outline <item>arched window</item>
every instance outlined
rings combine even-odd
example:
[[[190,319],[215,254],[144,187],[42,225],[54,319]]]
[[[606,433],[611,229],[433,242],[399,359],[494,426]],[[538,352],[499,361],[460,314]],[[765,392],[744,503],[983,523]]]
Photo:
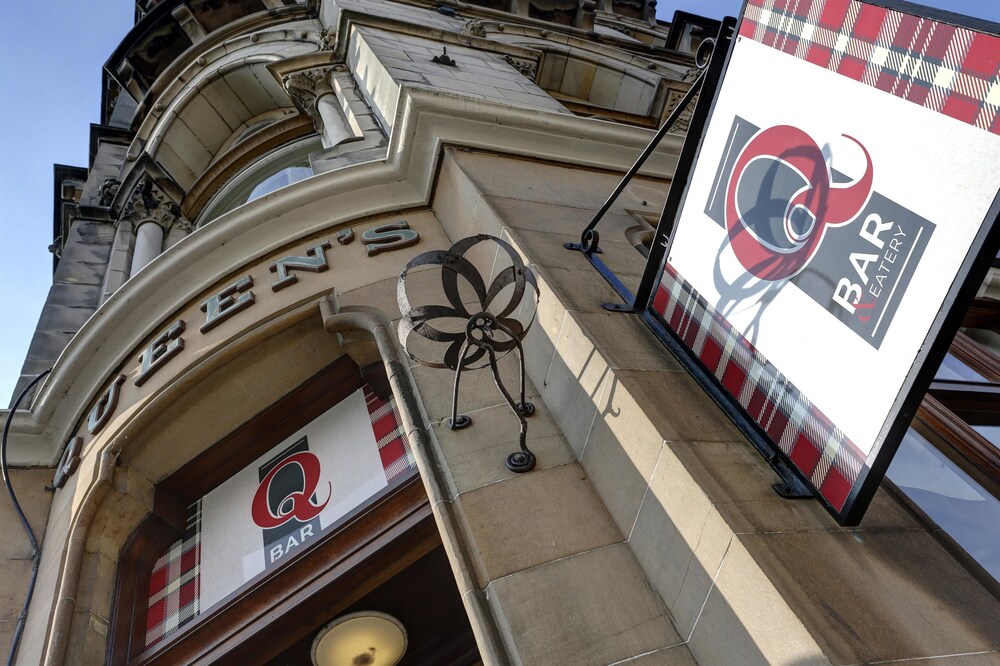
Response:
[[[245,168],[230,179],[211,200],[200,215],[197,226],[203,226],[239,206],[282,188],[315,175],[310,160],[310,154],[323,149],[320,136],[311,136],[278,148]]]
[[[307,164],[286,167],[266,178],[254,187],[247,198],[246,202],[252,201],[281,188],[312,176],[314,170]]]

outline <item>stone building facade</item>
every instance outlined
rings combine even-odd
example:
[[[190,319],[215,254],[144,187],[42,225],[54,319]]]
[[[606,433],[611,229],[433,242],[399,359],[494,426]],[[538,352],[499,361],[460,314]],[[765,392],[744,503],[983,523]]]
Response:
[[[101,124],[92,127],[90,165],[56,169],[54,281],[15,393],[52,367],[12,415],[8,454],[13,485],[41,544],[35,561],[7,504],[0,511],[9,536],[0,547],[0,633],[6,646],[17,636],[17,664],[176,663],[306,663],[320,629],[358,610],[390,613],[408,629],[406,664],[719,664],[998,663],[1000,655],[996,512],[1000,470],[990,407],[961,408],[930,396],[914,424],[912,441],[859,528],[840,528],[817,502],[784,500],[770,489],[777,476],[714,402],[637,318],[601,308],[617,294],[579,253],[566,251],[692,83],[698,25],[683,38],[654,17],[654,3],[629,0],[408,1],[382,0],[139,0],[135,26],[107,62]],[[465,372],[458,395],[470,427],[451,429],[453,373],[411,359],[437,353],[430,343],[398,344],[399,274],[414,257],[479,234],[501,238],[465,247],[462,261],[484,281],[450,289],[433,266],[414,266],[405,286],[411,303],[482,306],[484,289],[523,264],[534,273],[539,299],[522,298],[509,316],[533,322],[523,341],[533,471],[518,474],[503,463],[518,444],[518,422],[487,370]],[[601,222],[603,261],[624,281],[637,282],[645,264],[643,245],[663,204],[684,138],[683,117]],[[1000,380],[996,275],[984,287],[949,358],[950,372],[990,387]],[[970,514],[911,490],[931,463],[976,505]],[[272,478],[296,455],[301,477],[270,506]],[[498,362],[504,386],[519,386],[517,355]],[[340,475],[312,484],[308,461]],[[239,551],[248,530],[260,544]]]

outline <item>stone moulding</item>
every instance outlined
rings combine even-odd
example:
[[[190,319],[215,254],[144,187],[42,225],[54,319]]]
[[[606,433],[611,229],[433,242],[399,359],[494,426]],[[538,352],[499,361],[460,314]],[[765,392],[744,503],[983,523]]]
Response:
[[[108,368],[120,366],[124,354],[154,332],[167,313],[179,310],[219,275],[238,269],[249,257],[262,256],[289,242],[360,217],[425,205],[430,198],[440,145],[459,145],[624,171],[649,139],[649,130],[566,116],[555,118],[526,109],[482,102],[470,105],[467,100],[403,86],[387,160],[321,174],[288,187],[281,198],[265,197],[238,208],[197,232],[199,241],[179,244],[122,287],[100,307],[69,344],[52,373],[37,393],[29,415],[15,416],[9,456],[13,465],[54,465],[62,445],[95,394],[105,386]],[[646,174],[669,176],[681,142],[668,136],[657,156],[648,163]]]

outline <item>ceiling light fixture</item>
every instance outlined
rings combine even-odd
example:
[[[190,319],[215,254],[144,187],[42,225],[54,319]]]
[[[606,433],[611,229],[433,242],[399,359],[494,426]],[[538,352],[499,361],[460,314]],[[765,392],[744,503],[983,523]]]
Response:
[[[341,616],[320,630],[313,643],[311,652],[313,666],[395,666],[406,651],[408,640],[406,629],[396,618],[384,613],[373,611],[363,611]]]

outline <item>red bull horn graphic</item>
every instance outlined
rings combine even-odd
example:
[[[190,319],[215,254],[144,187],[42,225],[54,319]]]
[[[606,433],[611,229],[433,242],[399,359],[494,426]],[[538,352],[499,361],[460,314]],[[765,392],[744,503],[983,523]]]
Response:
[[[855,218],[870,197],[873,177],[871,159],[865,147],[851,137],[864,153],[866,166],[863,176],[855,182],[845,185],[833,185],[822,150],[805,132],[789,125],[780,125],[761,131],[742,149],[729,178],[726,202],[726,224],[732,248],[743,266],[760,279],[775,281],[793,276],[806,266],[820,245],[827,226],[842,226]],[[762,191],[777,194],[776,198],[758,196]]]

